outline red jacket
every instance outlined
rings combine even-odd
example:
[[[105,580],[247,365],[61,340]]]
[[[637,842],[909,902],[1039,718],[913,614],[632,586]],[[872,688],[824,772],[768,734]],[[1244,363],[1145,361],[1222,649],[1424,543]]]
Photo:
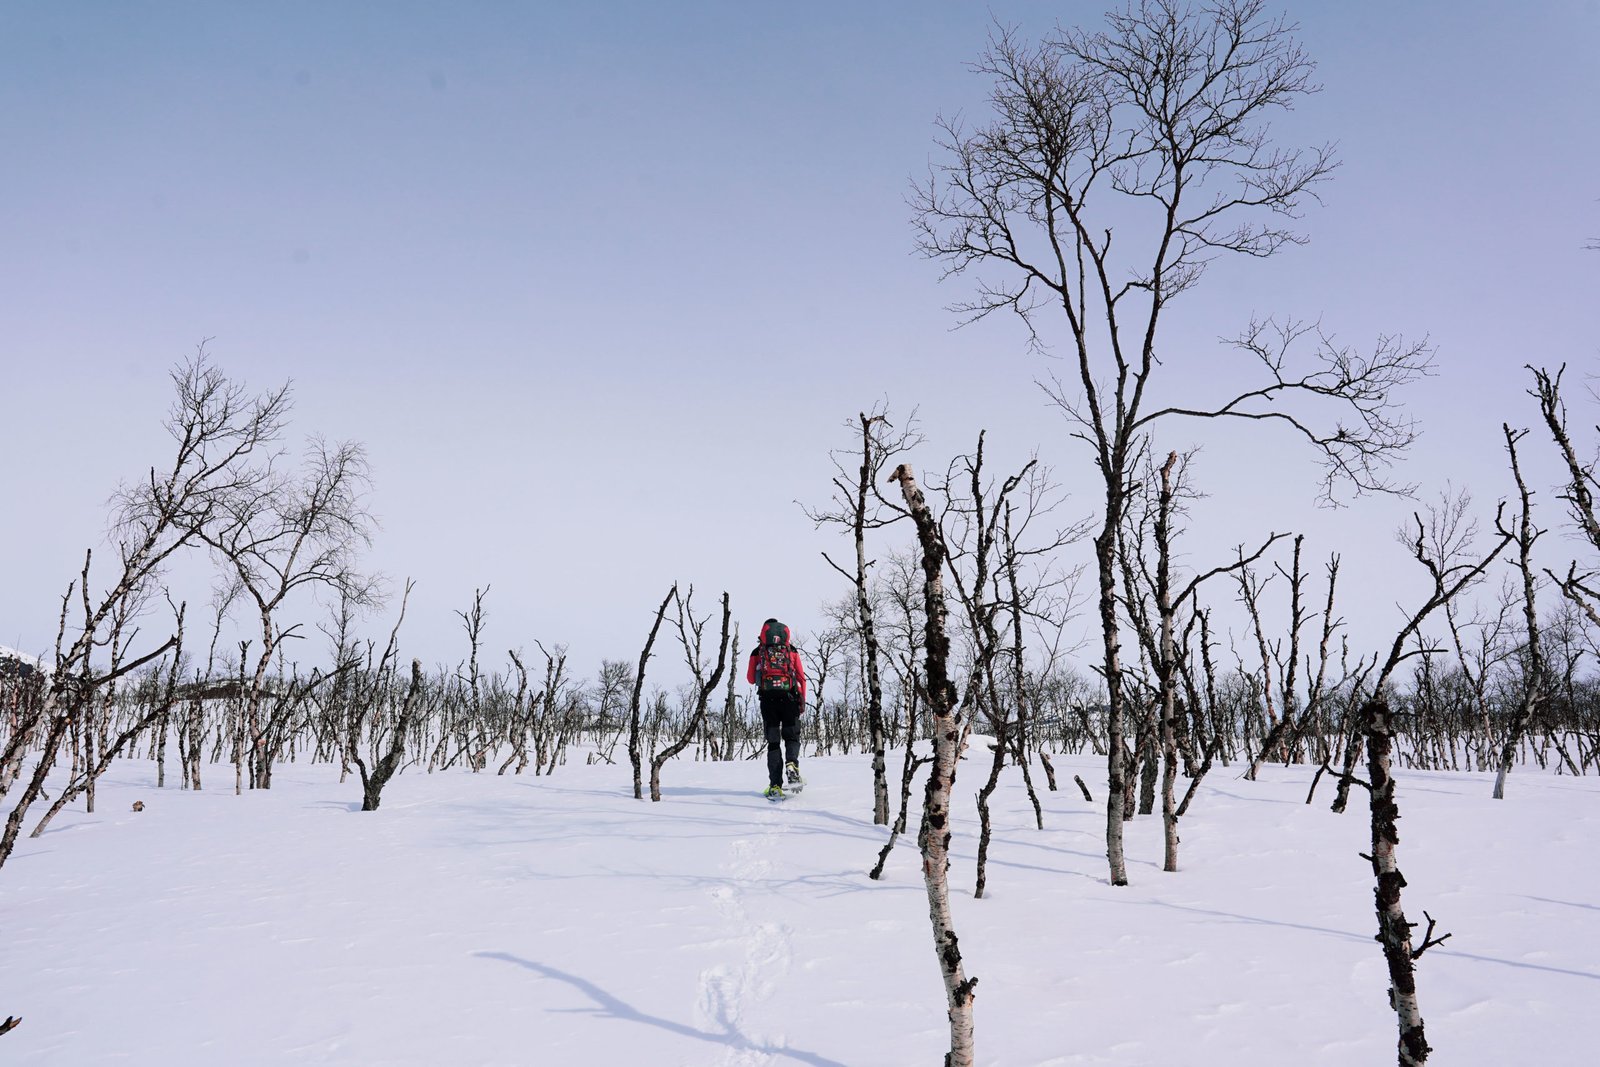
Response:
[[[791,671],[798,680],[800,710],[803,711],[806,703],[806,691],[807,683],[802,659],[798,651],[791,646],[789,650],[789,662]],[[758,684],[758,659],[762,650],[759,646],[750,653],[747,670],[747,683]]]

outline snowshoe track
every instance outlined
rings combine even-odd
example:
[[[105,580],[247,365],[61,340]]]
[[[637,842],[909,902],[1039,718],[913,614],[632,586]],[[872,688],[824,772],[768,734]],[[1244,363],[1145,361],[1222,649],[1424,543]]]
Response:
[[[724,941],[738,958],[702,970],[699,979],[695,1018],[707,1031],[721,1036],[727,1047],[716,1063],[728,1067],[758,1067],[785,1059],[777,1051],[787,1043],[782,1033],[747,1033],[746,1010],[772,997],[792,965],[792,927],[775,916],[751,915],[750,896],[763,893],[762,884],[772,872],[772,858],[787,831],[787,821],[777,811],[769,811],[758,821],[759,833],[734,839],[722,868],[727,879],[710,891],[713,903],[725,922],[729,933]]]

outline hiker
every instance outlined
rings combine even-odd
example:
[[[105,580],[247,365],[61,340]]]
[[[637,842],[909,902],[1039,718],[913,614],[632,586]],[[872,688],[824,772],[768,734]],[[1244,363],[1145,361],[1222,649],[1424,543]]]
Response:
[[[800,653],[790,644],[790,629],[775,619],[769,618],[762,626],[759,645],[750,655],[746,681],[756,685],[766,740],[769,786],[763,794],[770,800],[783,800],[785,780],[793,792],[799,792],[804,783],[799,773],[799,717],[805,704],[806,680]]]

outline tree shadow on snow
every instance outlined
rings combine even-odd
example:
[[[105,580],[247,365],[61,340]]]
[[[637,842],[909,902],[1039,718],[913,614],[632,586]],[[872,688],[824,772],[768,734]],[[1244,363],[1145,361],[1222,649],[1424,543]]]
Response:
[[[799,1049],[758,1044],[739,1032],[730,1019],[718,1019],[728,1030],[724,1033],[717,1033],[642,1012],[587,980],[559,969],[507,953],[479,951],[474,956],[510,963],[545,977],[566,983],[595,1003],[593,1008],[572,1010],[588,1013],[602,1019],[614,1019],[648,1025],[679,1036],[695,1039],[741,1051],[746,1051],[787,1058],[816,1067],[847,1067],[838,1061]]]
[[[802,817],[819,821],[840,823],[855,832],[848,836],[874,840],[880,843],[888,836],[889,828],[874,829],[874,824],[864,817],[855,817],[841,814],[820,808],[802,808],[799,813]]]
[[[1524,895],[1526,899],[1546,903],[1587,910],[1600,911],[1600,905],[1592,903],[1584,903],[1554,899],[1530,895]]]
[[[1249,803],[1267,803],[1283,805],[1302,805],[1302,802],[1293,798],[1285,798],[1266,796],[1255,793],[1236,792],[1217,784],[1207,783],[1203,788],[1205,792],[1212,795]]]
[[[1294,929],[1364,943],[1371,943],[1372,936],[1304,923],[1262,917],[1158,900],[1126,900],[1119,902],[1139,906],[1155,906],[1233,922]],[[1488,956],[1442,947],[1431,948],[1429,958],[1448,957],[1564,976],[1600,981],[1600,974],[1568,968]]]

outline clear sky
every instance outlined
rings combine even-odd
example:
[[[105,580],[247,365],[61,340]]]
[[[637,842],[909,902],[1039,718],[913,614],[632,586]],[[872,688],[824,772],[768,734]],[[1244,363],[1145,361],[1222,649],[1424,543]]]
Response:
[[[668,583],[693,583],[706,607],[726,588],[747,636],[771,613],[807,632],[844,585],[818,554],[847,548],[842,536],[813,528],[796,503],[826,500],[829,449],[851,444],[845,422],[878,400],[920,410],[929,441],[913,460],[935,470],[987,428],[995,461],[1012,466],[1036,447],[1088,513],[1097,476],[1032,382],[1050,368],[1004,320],[956,331],[945,308],[968,291],[913,254],[907,184],[932,160],[935,115],[981,112],[985,83],[967,70],[995,18],[1034,36],[1058,21],[1097,25],[1105,3],[424,3],[8,2],[0,4],[0,435],[9,475],[0,541],[0,643],[40,652],[52,642],[58,597],[104,529],[104,501],[117,483],[166,458],[167,369],[207,337],[218,365],[258,387],[294,380],[297,430],[365,442],[375,470],[373,569],[419,582],[407,623],[408,651],[434,662],[465,653],[453,612],[489,583],[490,649],[566,641],[586,674],[602,655],[633,658]],[[1337,141],[1343,165],[1303,224],[1312,242],[1270,261],[1219,268],[1173,323],[1172,387],[1203,390],[1216,377],[1216,336],[1235,332],[1252,313],[1311,316],[1356,345],[1386,331],[1432,337],[1439,373],[1408,398],[1426,433],[1405,473],[1432,493],[1447,481],[1472,487],[1486,513],[1506,489],[1499,423],[1532,424],[1524,362],[1600,370],[1600,255],[1582,248],[1600,233],[1600,8],[1595,1],[1311,4],[1289,4],[1325,90],[1274,125],[1286,144]],[[1360,646],[1392,621],[1411,575],[1391,533],[1410,506],[1384,500],[1331,513],[1314,509],[1315,467],[1285,439],[1184,427],[1161,447],[1205,445],[1191,547],[1197,566],[1268,529],[1306,531],[1309,558],[1344,553],[1344,609]]]

